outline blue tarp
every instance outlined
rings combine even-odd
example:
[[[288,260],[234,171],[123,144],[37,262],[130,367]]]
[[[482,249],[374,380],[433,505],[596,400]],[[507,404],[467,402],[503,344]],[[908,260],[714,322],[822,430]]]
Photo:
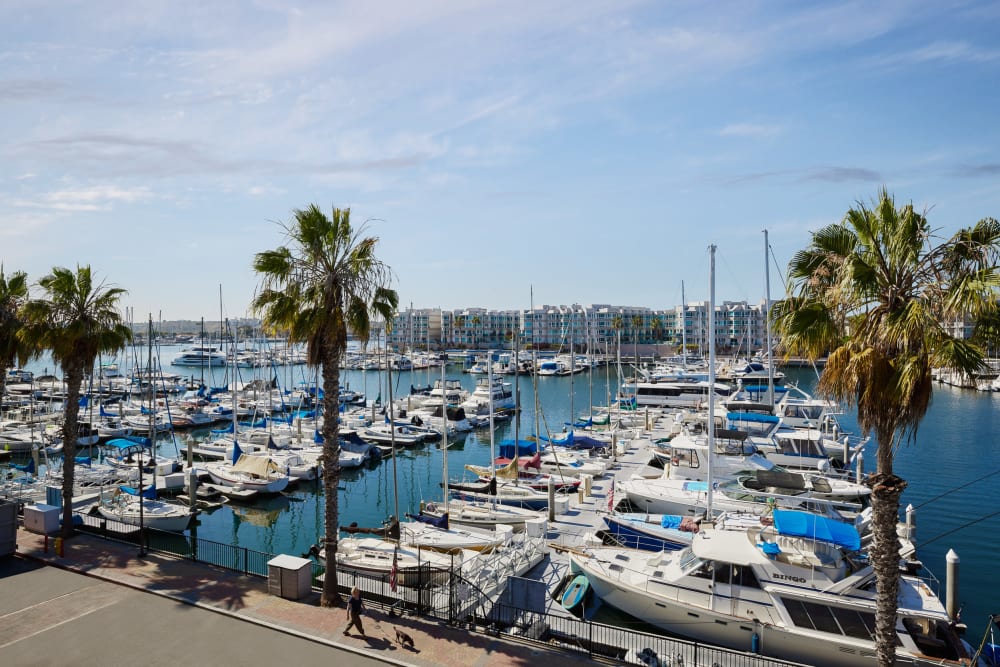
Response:
[[[405,516],[419,522],[428,524],[445,530],[449,530],[449,524],[448,513],[444,513],[439,517],[430,516],[422,513],[415,515],[407,512]]]
[[[535,442],[520,440],[517,446],[517,457],[534,455],[538,450],[538,444]],[[502,458],[511,459],[515,458],[515,442],[512,440],[503,440],[498,449],[498,456]]]
[[[777,423],[781,420],[776,416],[764,414],[743,412],[739,412],[735,413],[728,413],[726,418],[730,421],[736,422],[740,421],[762,423]]]
[[[774,524],[779,534],[784,535],[814,539],[834,544],[855,551],[860,550],[860,536],[854,526],[828,518],[801,511],[774,509],[773,514]]]
[[[157,499],[157,492],[155,484],[146,487],[141,494],[143,498],[153,500]],[[130,495],[136,496],[140,495],[138,490],[132,486],[118,485],[121,491]]]
[[[663,515],[661,522],[661,527],[667,529],[678,529],[680,526],[682,521],[682,517],[677,515]]]
[[[540,440],[550,442],[554,444],[565,445],[571,445],[574,441],[574,434],[572,430],[564,433],[561,436],[557,435],[550,438],[542,435],[536,437]]]
[[[610,446],[611,444],[588,436],[574,436],[572,447],[575,449],[602,449]]]

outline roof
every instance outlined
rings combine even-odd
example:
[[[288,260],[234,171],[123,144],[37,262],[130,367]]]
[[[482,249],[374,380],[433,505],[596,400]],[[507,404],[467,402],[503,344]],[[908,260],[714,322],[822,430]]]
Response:
[[[703,528],[701,532],[697,533],[692,543],[692,550],[696,556],[702,559],[729,563],[737,565],[748,565],[756,563],[765,563],[768,559],[750,540],[746,531],[738,530],[720,530]]]

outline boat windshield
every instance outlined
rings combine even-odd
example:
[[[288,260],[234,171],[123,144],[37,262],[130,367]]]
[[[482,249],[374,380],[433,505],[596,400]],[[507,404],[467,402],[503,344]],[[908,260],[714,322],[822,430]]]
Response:
[[[679,563],[680,568],[684,574],[688,574],[693,571],[698,569],[703,565],[704,561],[696,556],[690,549],[685,549],[681,556]]]

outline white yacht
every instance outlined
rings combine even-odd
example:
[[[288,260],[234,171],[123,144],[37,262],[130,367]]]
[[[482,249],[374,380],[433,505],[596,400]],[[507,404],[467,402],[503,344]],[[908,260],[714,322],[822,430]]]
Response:
[[[683,408],[707,405],[709,396],[709,385],[708,381],[646,382],[641,381],[623,384],[620,400],[624,398],[633,399],[638,408],[655,407]],[[714,386],[716,397],[723,399],[729,396],[733,390],[732,386],[717,382]]]
[[[763,655],[828,667],[848,667],[877,664],[873,638],[875,618],[875,574],[865,555],[859,553],[860,539],[854,527],[805,513],[774,510],[774,524],[743,531],[703,529],[692,538],[691,546],[680,551],[654,553],[621,548],[600,547],[570,552],[571,570],[586,575],[591,587],[603,601],[663,630],[704,642],[744,650],[754,646]],[[905,573],[900,577],[897,617],[897,659],[900,665],[970,665],[974,652],[959,637],[942,604],[925,580]]]
[[[227,358],[224,352],[214,347],[201,345],[199,346],[193,346],[177,353],[172,359],[171,364],[175,366],[224,366],[227,362]]]
[[[494,411],[512,410],[516,406],[511,383],[502,380],[494,377],[491,382],[491,378],[482,378],[478,380],[475,389],[466,401],[460,405],[466,410],[475,413],[481,409],[486,408],[487,414],[491,403]]]

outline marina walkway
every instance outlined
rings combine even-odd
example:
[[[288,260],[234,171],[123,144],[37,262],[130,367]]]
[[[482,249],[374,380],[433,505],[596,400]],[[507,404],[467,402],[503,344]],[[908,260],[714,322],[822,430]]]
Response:
[[[345,609],[321,609],[317,592],[296,602],[268,594],[267,581],[179,558],[154,553],[138,558],[136,547],[79,534],[66,543],[62,558],[55,553],[54,539],[18,529],[16,556],[0,560],[0,615],[7,629],[0,643],[0,663],[23,665],[211,664],[215,665],[276,664],[372,665],[377,662],[418,667],[444,666],[481,667],[539,664],[595,664],[588,657],[453,628],[435,621],[409,616],[391,618],[380,610],[369,608],[363,620],[367,637],[342,635],[346,620]],[[399,646],[394,639],[397,627],[414,639],[414,649]]]

